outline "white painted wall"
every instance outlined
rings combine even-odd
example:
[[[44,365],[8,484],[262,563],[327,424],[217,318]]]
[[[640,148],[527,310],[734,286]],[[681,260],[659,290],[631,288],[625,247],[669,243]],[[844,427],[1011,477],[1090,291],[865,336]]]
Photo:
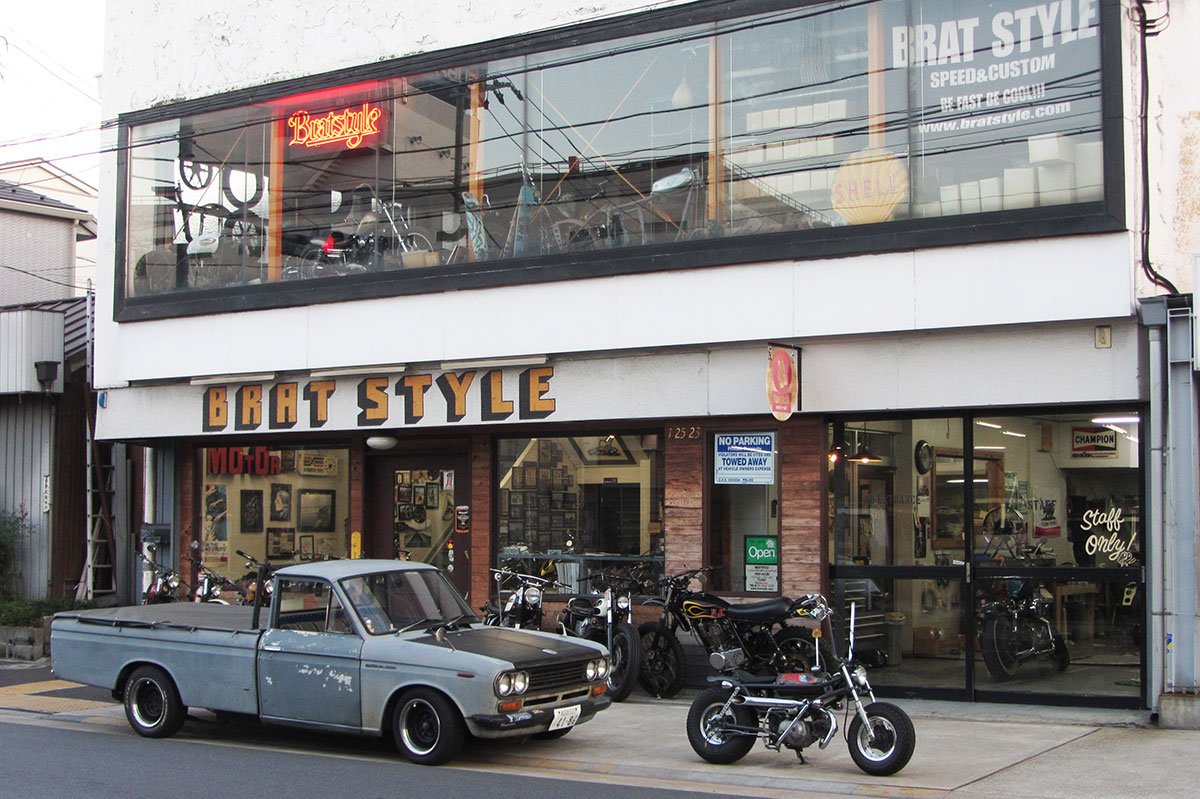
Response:
[[[460,358],[682,347],[770,339],[805,339],[902,331],[932,331],[1072,320],[1129,319],[1135,311],[1134,236],[1110,234],[798,262],[780,262],[533,285],[115,325],[108,291],[98,296],[97,386],[198,375],[293,370],[390,363],[427,364]],[[544,3],[528,10],[517,0],[497,0],[390,9],[354,0],[331,9],[311,3],[282,3],[212,0],[199,6],[177,3],[146,4],[115,0],[109,4],[105,76],[105,117],[170,101],[584,20],[645,5],[615,0],[588,4]],[[112,285],[115,196],[105,190],[101,218],[105,221],[100,286]],[[945,370],[945,362],[907,354],[924,371]],[[105,186],[115,186],[115,157],[107,160]],[[907,399],[899,393],[876,407],[904,407]]]

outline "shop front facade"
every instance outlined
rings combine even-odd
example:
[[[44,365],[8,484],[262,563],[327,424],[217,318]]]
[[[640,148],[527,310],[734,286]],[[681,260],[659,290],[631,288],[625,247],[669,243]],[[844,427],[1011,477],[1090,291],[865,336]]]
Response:
[[[634,570],[648,589],[661,574],[712,566],[707,587],[739,601],[822,590],[844,611],[853,603],[883,691],[908,695],[1141,706],[1147,702],[1145,540],[1147,363],[1127,207],[1125,19],[1117,2],[1050,3],[1038,13],[1013,0],[883,0],[851,5],[807,2],[685,3],[636,14],[614,1],[602,19],[556,10],[546,31],[490,15],[486,34],[438,26],[443,9],[412,25],[432,46],[404,57],[341,32],[301,68],[284,46],[258,46],[255,59],[221,49],[225,66],[193,88],[174,67],[162,67],[147,89],[130,62],[115,64],[107,258],[113,294],[102,299],[97,356],[101,436],[152,448],[146,520],[163,526],[162,554],[188,573],[201,563],[234,580],[244,575],[246,558],[409,557],[438,564],[477,608],[495,591],[491,568],[537,570],[572,585],[605,566]],[[1052,651],[1000,673],[984,657],[984,605],[1035,597],[1048,602],[1049,624],[1071,660],[1066,672]],[[768,349],[795,353],[795,412],[771,414]],[[290,41],[287,20],[267,21],[263,40]],[[142,29],[126,20],[107,34],[114,44]]]

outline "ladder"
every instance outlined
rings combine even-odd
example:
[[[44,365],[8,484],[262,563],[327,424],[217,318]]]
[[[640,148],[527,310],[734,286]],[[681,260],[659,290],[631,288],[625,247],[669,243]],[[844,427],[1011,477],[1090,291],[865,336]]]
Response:
[[[99,442],[95,439],[96,411],[96,399],[92,391],[94,330],[93,323],[94,291],[89,280],[88,287],[86,362],[86,379],[88,387],[86,441],[87,475],[87,529],[85,558],[82,575],[76,590],[76,600],[91,601],[116,594],[115,565],[115,545],[113,515],[114,478],[113,445]]]
[[[112,508],[114,467],[111,461],[112,447],[96,441],[94,435],[95,412],[93,407],[89,407],[87,436],[88,500],[88,525],[84,569],[75,597],[83,601],[91,601],[116,593],[115,574],[115,549]]]

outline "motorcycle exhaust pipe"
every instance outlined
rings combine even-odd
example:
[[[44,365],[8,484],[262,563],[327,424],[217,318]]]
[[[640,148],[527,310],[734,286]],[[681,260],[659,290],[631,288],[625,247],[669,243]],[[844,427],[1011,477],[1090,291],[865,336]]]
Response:
[[[796,700],[777,698],[752,696],[744,694],[734,700],[734,704],[741,704],[749,707],[760,708],[787,709],[785,710],[801,709],[807,706],[811,700]]]
[[[828,720],[829,724],[829,730],[821,739],[818,743],[820,749],[825,749],[837,734],[838,730],[838,723],[835,715],[828,708],[821,708]]]

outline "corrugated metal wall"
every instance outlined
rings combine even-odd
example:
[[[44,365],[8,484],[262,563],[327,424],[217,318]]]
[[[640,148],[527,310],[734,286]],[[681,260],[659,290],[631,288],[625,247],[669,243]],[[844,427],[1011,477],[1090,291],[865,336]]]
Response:
[[[23,565],[19,593],[30,598],[43,598],[47,596],[50,568],[50,514],[44,506],[48,481],[53,467],[51,449],[54,431],[54,404],[39,395],[0,396],[0,482],[0,509],[11,512],[26,511],[33,532],[24,543],[19,562]]]

